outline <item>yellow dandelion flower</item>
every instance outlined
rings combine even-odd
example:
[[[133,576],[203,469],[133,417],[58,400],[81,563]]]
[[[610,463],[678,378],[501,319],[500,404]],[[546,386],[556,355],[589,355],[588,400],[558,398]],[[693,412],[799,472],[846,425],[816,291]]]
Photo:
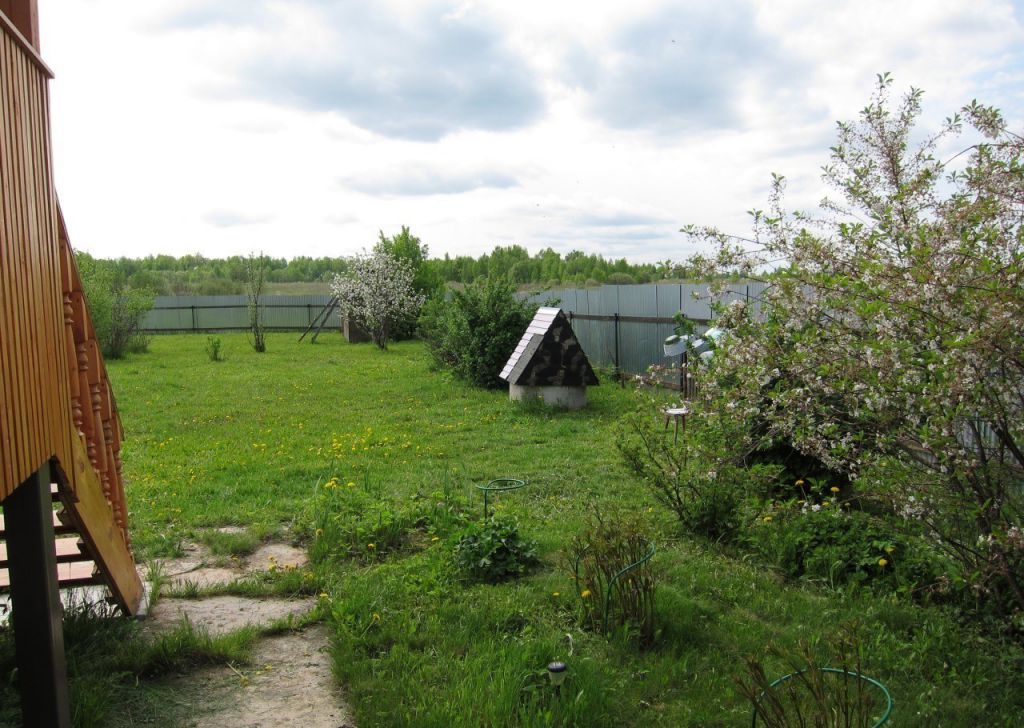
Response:
[[[796,486],[803,486],[805,483],[805,481],[801,479],[798,479],[795,483]]]
[[[552,593],[552,596],[556,598],[560,597],[560,592],[556,592],[558,591]]]
[[[373,550],[376,548],[375,544],[373,543],[368,543],[367,546],[368,549]]]
[[[884,550],[887,554],[892,554],[895,550],[895,548],[891,546],[886,546]]]
[[[888,565],[888,561],[884,558],[880,558],[878,561],[878,565],[883,568]]]
[[[763,519],[764,524],[765,523],[769,523],[773,520],[772,516],[768,515],[766,515]]]
[[[839,493],[841,489],[840,488],[836,486],[832,486],[829,490],[833,493]]]
[[[439,540],[439,537],[437,536],[433,536],[431,540],[433,542],[435,542]]]
[[[581,597],[585,599],[590,597],[592,592],[588,589],[586,589],[581,592]]]
[[[372,623],[376,623],[381,621],[381,615],[378,613],[373,613],[372,616]]]
[[[323,599],[327,599],[329,598],[329,594],[325,592],[321,592],[320,594],[319,592],[318,598]]]

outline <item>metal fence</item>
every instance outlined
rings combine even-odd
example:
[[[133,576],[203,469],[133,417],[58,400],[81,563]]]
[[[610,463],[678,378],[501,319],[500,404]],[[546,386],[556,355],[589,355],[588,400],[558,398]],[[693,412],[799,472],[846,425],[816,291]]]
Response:
[[[529,301],[540,304],[553,300],[570,316],[574,330],[592,363],[633,374],[646,372],[651,365],[671,363],[663,354],[663,340],[674,333],[673,315],[680,311],[697,323],[697,333],[705,331],[712,321],[713,313],[707,295],[707,284],[648,284],[644,285],[613,285],[596,288],[572,289],[555,289],[528,296]],[[752,307],[755,316],[760,314],[760,299],[766,285],[758,282],[731,284],[721,301],[746,300]]]
[[[157,297],[153,308],[143,320],[142,329],[148,333],[165,332],[196,332],[242,330],[248,330],[248,310],[246,296],[242,295],[226,296],[163,296]],[[271,330],[302,330],[312,324],[317,315],[331,299],[330,295],[304,295],[282,296],[262,296],[265,327]]]
[[[526,298],[537,305],[554,300],[570,317],[584,350],[594,365],[617,368],[626,373],[643,373],[652,365],[669,363],[662,350],[663,340],[674,332],[673,315],[679,311],[698,323],[698,332],[706,330],[713,316],[707,297],[707,284],[646,284],[642,285],[611,285],[598,288],[562,288],[531,295]],[[243,295],[228,296],[160,296],[144,320],[142,328],[147,332],[195,332],[248,330],[247,298]],[[271,330],[303,330],[311,324],[330,299],[330,295],[263,296],[265,326]],[[765,283],[750,282],[731,285],[723,300],[748,300],[757,316]],[[331,326],[341,322],[328,321]]]

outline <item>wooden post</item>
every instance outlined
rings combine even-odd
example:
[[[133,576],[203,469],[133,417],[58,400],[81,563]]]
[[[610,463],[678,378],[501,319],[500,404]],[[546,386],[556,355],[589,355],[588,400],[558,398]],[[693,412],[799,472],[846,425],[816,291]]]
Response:
[[[3,504],[5,519],[11,588],[12,614],[22,707],[22,724],[26,726],[53,726],[59,728],[71,728],[70,708],[55,551],[49,465],[45,464],[10,494]]]

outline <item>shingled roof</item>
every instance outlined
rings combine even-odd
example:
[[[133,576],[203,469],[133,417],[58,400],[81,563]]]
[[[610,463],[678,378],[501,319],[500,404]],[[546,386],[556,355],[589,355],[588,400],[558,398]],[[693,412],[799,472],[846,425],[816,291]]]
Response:
[[[498,377],[512,384],[527,386],[575,386],[598,385],[598,380],[574,332],[567,316],[558,308],[541,307]]]

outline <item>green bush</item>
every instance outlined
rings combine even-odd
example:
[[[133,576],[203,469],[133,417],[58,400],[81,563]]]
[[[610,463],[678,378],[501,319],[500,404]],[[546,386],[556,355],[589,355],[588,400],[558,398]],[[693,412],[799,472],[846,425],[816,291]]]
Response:
[[[450,291],[450,298],[436,297],[427,303],[420,320],[421,333],[436,365],[449,369],[458,377],[475,385],[490,388],[499,388],[505,385],[498,375],[532,319],[537,307],[516,297],[514,284],[506,278],[495,277],[477,280],[461,291]]]
[[[125,353],[147,351],[149,339],[139,331],[142,320],[154,304],[154,295],[150,290],[134,288],[128,285],[111,262],[95,259],[84,253],[77,253],[76,259],[87,304],[100,347],[104,356],[111,359],[121,359]]]
[[[517,520],[506,517],[494,517],[482,523],[471,524],[456,543],[454,554],[456,568],[471,580],[495,584],[519,576],[538,563],[537,543],[520,537]]]
[[[941,593],[949,570],[948,565],[921,540],[901,533],[882,519],[860,511],[846,511],[834,501],[827,504],[799,507],[795,504],[759,520],[751,532],[755,547],[789,576],[815,578],[835,586],[853,583],[889,591],[900,591],[921,599]]]
[[[661,411],[646,402],[640,409],[622,419],[615,443],[626,465],[647,487],[656,500],[673,512],[688,532],[716,540],[729,540],[737,534],[741,525],[740,506],[745,496],[758,486],[776,480],[779,466],[758,464],[742,467],[734,450],[741,438],[724,418],[698,409],[698,405],[691,403],[692,412],[688,415],[677,440],[671,430],[664,429]]]

